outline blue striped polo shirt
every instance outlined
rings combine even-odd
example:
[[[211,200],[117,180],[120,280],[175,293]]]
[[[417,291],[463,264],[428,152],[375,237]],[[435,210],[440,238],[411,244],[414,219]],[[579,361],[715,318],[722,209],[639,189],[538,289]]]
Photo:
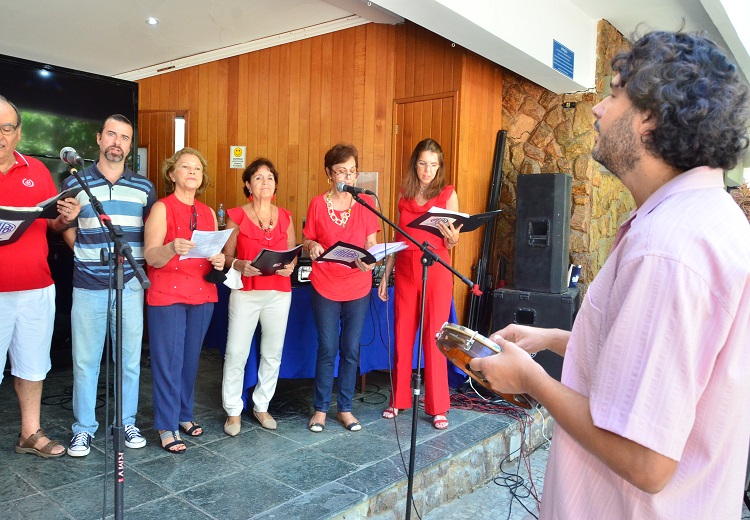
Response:
[[[87,182],[92,193],[101,203],[106,214],[110,217],[113,224],[121,227],[124,234],[123,239],[130,244],[133,256],[142,267],[144,261],[144,221],[156,199],[156,192],[152,183],[146,178],[135,173],[126,166],[122,175],[115,184],[111,184],[102,174],[95,163],[79,173],[86,184]],[[114,251],[108,232],[100,223],[84,190],[77,195],[81,208],[77,221],[78,230],[74,248],[74,266],[73,287],[85,289],[105,289],[109,287],[109,267],[100,263],[100,251],[104,248]],[[62,190],[81,185],[72,175],[63,181]],[[135,274],[126,260],[123,265],[125,281],[129,281]]]

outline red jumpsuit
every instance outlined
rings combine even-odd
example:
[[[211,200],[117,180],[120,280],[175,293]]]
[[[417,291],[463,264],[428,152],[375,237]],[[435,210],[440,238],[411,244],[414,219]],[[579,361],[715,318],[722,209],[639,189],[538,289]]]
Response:
[[[398,253],[395,264],[394,284],[395,340],[395,354],[391,406],[400,409],[409,409],[412,405],[411,379],[415,339],[419,325],[422,285],[422,252],[408,240],[409,248]],[[428,415],[444,415],[450,406],[446,359],[437,348],[435,336],[449,316],[453,286],[452,273],[436,262],[429,268],[426,293],[424,328],[426,332],[422,334],[424,357],[425,410]],[[406,225],[425,213],[431,207],[445,208],[448,200],[454,192],[454,186],[446,186],[438,196],[430,200],[423,206],[419,206],[414,199],[400,199],[398,206],[400,216],[399,225],[421,243],[427,241],[446,263],[450,263],[450,257],[442,239],[429,232],[414,228],[407,228]],[[407,241],[397,234],[396,240]]]

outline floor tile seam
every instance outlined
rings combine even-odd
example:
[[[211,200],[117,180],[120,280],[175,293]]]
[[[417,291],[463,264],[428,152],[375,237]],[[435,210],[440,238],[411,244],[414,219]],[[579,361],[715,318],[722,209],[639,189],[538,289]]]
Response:
[[[0,501],[0,505],[1,505],[13,502],[17,500],[22,500],[25,498],[29,498],[35,494],[44,495],[44,489],[39,487],[14,468],[9,468],[12,475],[20,479],[27,485],[32,488],[36,492],[23,498]]]
[[[228,474],[224,474],[210,480],[204,481],[180,490],[171,493],[176,496],[181,496],[184,498],[186,492],[190,491],[220,479],[231,477],[236,474],[248,470],[244,467],[239,470]],[[271,484],[283,486],[301,494],[304,494],[305,492],[273,477],[264,473],[256,472],[265,478],[273,481]],[[195,505],[193,503],[186,499],[191,505]]]
[[[309,491],[305,492],[294,498],[253,516],[250,520],[261,517],[278,509],[279,511],[283,512],[282,508],[290,502],[300,499],[306,495],[311,495],[317,492],[317,491],[330,485],[336,483],[347,490],[362,496],[362,500],[349,505],[353,507],[344,506],[342,509],[331,513],[330,517],[334,516],[366,502],[369,496],[365,493],[340,483],[336,479],[336,481],[329,482],[322,485]]]
[[[213,520],[224,520],[220,517],[217,517],[208,511],[193,503],[176,493],[170,493],[169,495],[153,499],[124,510],[125,513],[136,511],[138,509],[161,501],[165,501],[171,499],[175,499],[201,512]]]

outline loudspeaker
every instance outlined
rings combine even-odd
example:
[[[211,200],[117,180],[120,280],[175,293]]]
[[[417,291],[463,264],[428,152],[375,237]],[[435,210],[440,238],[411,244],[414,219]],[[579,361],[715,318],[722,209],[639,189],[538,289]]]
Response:
[[[492,331],[497,331],[512,323],[545,328],[555,328],[567,330],[571,330],[579,307],[579,287],[574,287],[561,294],[545,293],[504,289],[499,289],[493,292]],[[534,358],[545,370],[548,374],[559,381],[561,376],[563,358],[554,352],[548,351],[541,351],[536,354]]]
[[[572,184],[572,176],[555,172],[554,174],[527,174],[518,176],[517,187],[517,215],[515,237],[514,287],[520,290],[564,294],[568,286],[567,276],[569,260],[570,220]]]

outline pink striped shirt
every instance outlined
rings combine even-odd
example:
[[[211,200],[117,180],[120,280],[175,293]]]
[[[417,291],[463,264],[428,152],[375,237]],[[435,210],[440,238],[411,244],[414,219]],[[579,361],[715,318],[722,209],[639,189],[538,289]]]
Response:
[[[703,167],[684,172],[660,188],[620,227],[610,256],[588,291],[571,334],[563,368],[562,383],[590,398],[590,411],[596,426],[631,440],[679,462],[672,480],[661,493],[647,494],[621,478],[583,448],[560,427],[556,428],[545,480],[541,519],[646,519],[740,519],[750,433],[750,226],[742,213],[723,188],[722,171]]]

